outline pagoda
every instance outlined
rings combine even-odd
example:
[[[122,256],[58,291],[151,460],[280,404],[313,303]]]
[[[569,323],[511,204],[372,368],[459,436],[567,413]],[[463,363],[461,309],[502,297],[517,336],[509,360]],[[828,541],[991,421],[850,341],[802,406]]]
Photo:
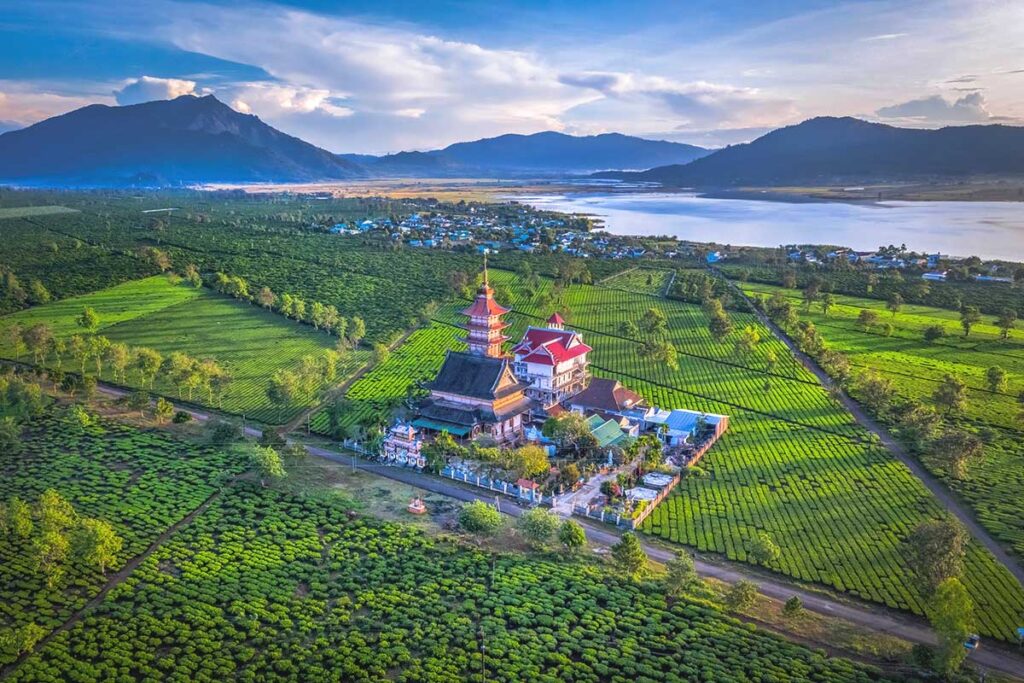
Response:
[[[494,298],[494,291],[489,285],[485,253],[484,259],[483,282],[472,304],[461,312],[470,319],[462,326],[468,333],[459,340],[466,343],[470,352],[475,355],[499,358],[504,357],[503,344],[509,339],[502,332],[509,325],[500,318],[511,310],[498,304]]]
[[[448,351],[441,368],[432,382],[425,385],[431,394],[420,403],[413,427],[437,433],[446,432],[457,438],[473,439],[486,435],[501,444],[517,443],[522,437],[524,422],[535,402],[525,394],[529,385],[518,380],[512,370],[510,358],[501,349],[507,338],[502,331],[508,326],[500,318],[510,310],[495,302],[493,289],[489,286],[485,259],[483,282],[472,305],[462,311],[470,320],[462,327],[468,332],[462,339],[468,346],[468,352]]]

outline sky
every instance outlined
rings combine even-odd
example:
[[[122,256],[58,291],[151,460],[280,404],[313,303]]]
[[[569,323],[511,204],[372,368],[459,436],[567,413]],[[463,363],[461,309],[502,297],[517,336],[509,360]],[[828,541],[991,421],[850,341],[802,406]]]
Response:
[[[335,152],[382,153],[439,148],[452,143],[503,134],[554,130],[579,135],[616,132],[714,147],[750,140],[771,129],[821,115],[852,116],[914,128],[996,122],[1024,126],[1024,2],[1017,0],[877,0],[850,2],[811,0],[640,0],[504,1],[496,0],[293,0],[245,3],[228,0],[134,0],[128,3],[73,0],[0,0],[0,131],[18,128],[88,104],[126,105],[190,94],[209,94],[284,131]]]

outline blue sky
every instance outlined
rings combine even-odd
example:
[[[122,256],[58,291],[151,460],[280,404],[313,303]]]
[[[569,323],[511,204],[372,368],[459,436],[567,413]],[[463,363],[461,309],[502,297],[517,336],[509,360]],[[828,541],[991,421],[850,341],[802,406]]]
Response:
[[[527,133],[551,129],[577,134],[615,131],[714,146],[747,140],[771,128],[819,115],[853,115],[903,125],[926,127],[972,123],[1020,123],[1024,117],[1024,3],[980,0],[877,0],[841,3],[810,0],[613,2],[605,0],[563,2],[375,1],[288,0],[272,3],[178,0],[137,0],[131,3],[72,0],[0,1],[0,129],[22,126],[90,103],[127,104],[182,95],[212,93],[230,105],[333,151],[378,152],[428,148],[508,132]]]

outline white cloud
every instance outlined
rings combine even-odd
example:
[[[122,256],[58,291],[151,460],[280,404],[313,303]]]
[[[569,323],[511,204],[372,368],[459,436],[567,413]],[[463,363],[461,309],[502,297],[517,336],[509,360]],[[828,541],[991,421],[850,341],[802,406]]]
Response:
[[[881,119],[907,124],[922,124],[931,125],[985,123],[998,119],[988,109],[984,94],[975,90],[955,100],[948,100],[941,95],[934,95],[879,108],[875,113]]]
[[[272,83],[262,83],[256,82],[238,84],[218,89],[217,94],[228,102],[237,110],[244,113],[255,113],[270,118],[286,115],[319,112],[336,117],[352,116],[353,110],[337,103],[342,97],[324,89],[299,87]]]
[[[196,94],[196,81],[171,78],[159,78],[146,75],[128,82],[121,88],[113,93],[118,104],[123,105],[137,104],[150,101],[174,99],[180,96]]]
[[[680,82],[663,77],[611,72],[584,72],[561,75],[562,82],[576,86],[592,88],[606,96],[624,100],[641,97],[658,103],[669,111],[677,120],[676,128],[719,126],[723,127],[740,126],[749,127],[778,122],[796,114],[792,103],[782,98],[768,96],[756,88],[735,86],[704,81]]]

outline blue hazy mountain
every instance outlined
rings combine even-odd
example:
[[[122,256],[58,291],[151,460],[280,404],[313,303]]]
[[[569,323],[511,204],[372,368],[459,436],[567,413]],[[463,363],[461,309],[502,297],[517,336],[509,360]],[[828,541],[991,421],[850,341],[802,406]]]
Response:
[[[171,185],[205,182],[305,181],[359,177],[366,173],[360,166],[267,125],[256,116],[239,113],[211,96],[187,96],[126,106],[91,105],[0,136],[0,181],[88,186]]]
[[[466,176],[470,177],[497,176],[557,175],[587,173],[608,169],[643,169],[670,164],[683,164],[710,153],[706,149],[688,144],[646,139],[615,133],[587,136],[575,136],[549,131],[529,135],[509,134],[468,142],[457,143],[441,149],[427,152],[404,152],[377,157],[366,155],[342,155],[346,159],[362,165],[375,175],[388,176]]]
[[[669,186],[699,187],[759,186],[839,183],[900,180],[945,180],[979,176],[1007,176],[1024,174],[1024,128],[997,124],[948,127],[933,130],[901,128],[852,118],[818,117],[796,125],[777,129],[749,143],[727,147],[687,164],[668,165],[637,173],[600,173],[599,177],[658,182]]]

